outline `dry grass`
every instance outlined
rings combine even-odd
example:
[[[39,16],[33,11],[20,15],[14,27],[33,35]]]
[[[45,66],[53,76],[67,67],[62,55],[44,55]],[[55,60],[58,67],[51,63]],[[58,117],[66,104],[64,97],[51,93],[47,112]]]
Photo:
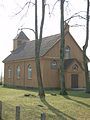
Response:
[[[38,95],[37,91],[27,90],[29,91],[25,90],[12,89],[0,87],[0,99],[3,103],[3,119],[6,120],[15,120],[15,106],[20,106],[21,110],[21,120],[40,120],[40,117],[41,113],[45,112],[46,114],[46,120],[90,120],[90,94],[86,94],[85,92],[81,91],[68,91],[69,96],[63,96],[59,95],[59,91],[46,91],[46,98],[41,101],[38,96]],[[23,95],[30,94],[28,97]],[[54,93],[56,94],[51,94]]]

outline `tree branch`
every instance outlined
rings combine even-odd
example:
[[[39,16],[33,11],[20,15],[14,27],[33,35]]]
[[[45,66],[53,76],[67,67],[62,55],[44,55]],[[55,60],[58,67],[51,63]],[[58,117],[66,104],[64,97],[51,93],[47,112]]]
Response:
[[[42,17],[41,22],[40,31],[39,42],[40,42],[39,47],[40,48],[42,40],[42,35],[44,22],[45,14],[45,0],[42,0]]]
[[[35,0],[35,39],[37,44],[38,36],[38,25],[37,12],[37,0]],[[36,46],[37,46],[37,45],[36,44]]]
[[[84,25],[74,24],[76,25],[72,25],[69,27],[85,27],[85,25]]]
[[[65,20],[65,22],[69,22],[72,18],[77,18],[75,17],[80,18],[87,20],[86,19],[86,18],[80,15],[79,14],[83,12],[87,12],[85,11],[81,11],[79,12],[78,12],[73,15],[69,18]]]
[[[27,1],[23,7],[22,7],[20,11],[15,14],[16,15],[20,14],[25,8],[28,4],[28,9],[30,7],[30,3],[31,4],[35,5],[35,3],[31,2],[31,0],[28,2]],[[28,11],[28,10],[27,9],[27,11]]]
[[[48,6],[49,14],[50,16],[50,5],[49,4],[45,4],[45,6]]]
[[[52,14],[55,7],[58,2],[59,1],[61,0],[57,0],[54,4],[50,14]]]
[[[30,28],[19,28],[17,32],[18,34],[19,29],[21,31],[25,29],[31,30],[35,35],[35,30]]]
[[[89,4],[90,4],[89,0],[87,0],[87,11],[86,20],[87,18],[86,25],[86,37],[85,46],[84,44],[83,48],[85,52],[88,46],[89,34],[89,16],[90,18],[89,13]]]

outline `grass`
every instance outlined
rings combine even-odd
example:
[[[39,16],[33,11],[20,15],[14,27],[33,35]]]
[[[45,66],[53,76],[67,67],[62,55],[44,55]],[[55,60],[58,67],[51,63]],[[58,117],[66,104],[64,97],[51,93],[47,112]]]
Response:
[[[68,91],[68,94],[70,95],[64,96],[59,95],[59,91],[46,91],[46,98],[42,100],[39,99],[37,91],[27,90],[12,89],[8,88],[0,87],[0,99],[3,103],[3,112],[2,117],[3,115],[3,120],[15,120],[15,112],[16,106],[20,106],[21,114],[20,112],[21,118],[21,120],[40,120],[41,113],[46,113],[46,120],[90,120],[90,94],[87,94],[83,91]],[[30,94],[30,96],[29,97],[23,96],[26,94]],[[51,94],[54,93],[56,94]]]

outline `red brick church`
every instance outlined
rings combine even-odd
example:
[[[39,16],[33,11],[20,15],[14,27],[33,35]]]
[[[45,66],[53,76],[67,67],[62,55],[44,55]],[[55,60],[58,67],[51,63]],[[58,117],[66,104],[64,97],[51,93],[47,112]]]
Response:
[[[6,86],[13,87],[32,88],[37,88],[38,84],[37,81],[35,63],[35,40],[31,41],[29,39],[22,30],[13,40],[13,50],[10,55],[3,60],[4,64],[4,85]],[[60,77],[59,73],[60,69],[60,61],[59,63],[60,51],[60,34],[55,34],[55,35],[44,37],[42,41],[40,55],[41,65],[41,69],[43,82],[44,88],[60,88]],[[65,77],[65,85],[67,89],[71,89],[76,88],[74,89],[81,88],[85,88],[85,74],[83,64],[83,55],[82,50],[73,37],[69,31],[69,25],[67,29],[65,32],[65,59],[64,63]]]

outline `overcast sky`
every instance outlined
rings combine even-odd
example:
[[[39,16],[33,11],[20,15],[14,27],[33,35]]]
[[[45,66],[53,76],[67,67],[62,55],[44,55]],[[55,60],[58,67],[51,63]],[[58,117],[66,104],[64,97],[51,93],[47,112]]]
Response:
[[[26,10],[27,12],[27,7],[25,8],[23,12],[16,16],[15,15],[17,12],[21,10],[21,9],[28,0],[1,0],[0,3],[0,73],[3,72],[3,65],[2,60],[9,55],[13,48],[13,40],[17,34],[18,27],[19,28],[24,27],[33,28],[34,30],[34,7],[35,6],[31,5],[29,10],[27,14],[25,16]],[[55,2],[55,0],[47,0],[47,2],[50,6],[50,11],[48,5],[46,8],[45,22],[44,27],[43,36],[46,36],[59,33],[60,31],[60,16],[59,1],[56,5],[51,16],[48,14],[52,9]],[[65,3],[65,19],[69,18],[72,15],[77,12],[82,11],[86,11],[86,0],[68,0],[70,1],[69,3]],[[70,31],[73,36],[78,44],[80,44],[81,49],[85,42],[85,28],[84,26],[82,27],[70,27]],[[76,19],[72,19],[69,24],[72,26],[76,24],[85,25],[85,20],[80,20],[82,19],[74,18]],[[34,39],[34,35],[31,31],[27,30],[24,30],[24,31],[26,34],[30,39],[30,40]],[[40,19],[41,12],[40,7],[40,1],[42,0],[37,0],[39,1],[38,6],[39,6],[38,15],[39,19],[38,22]],[[89,42],[89,46],[87,52],[88,57],[90,58],[90,52],[89,54],[90,48],[90,40]],[[83,17],[85,14],[86,13],[83,13]],[[90,66],[89,64],[89,68],[90,70]],[[32,0],[33,3],[34,0]]]

